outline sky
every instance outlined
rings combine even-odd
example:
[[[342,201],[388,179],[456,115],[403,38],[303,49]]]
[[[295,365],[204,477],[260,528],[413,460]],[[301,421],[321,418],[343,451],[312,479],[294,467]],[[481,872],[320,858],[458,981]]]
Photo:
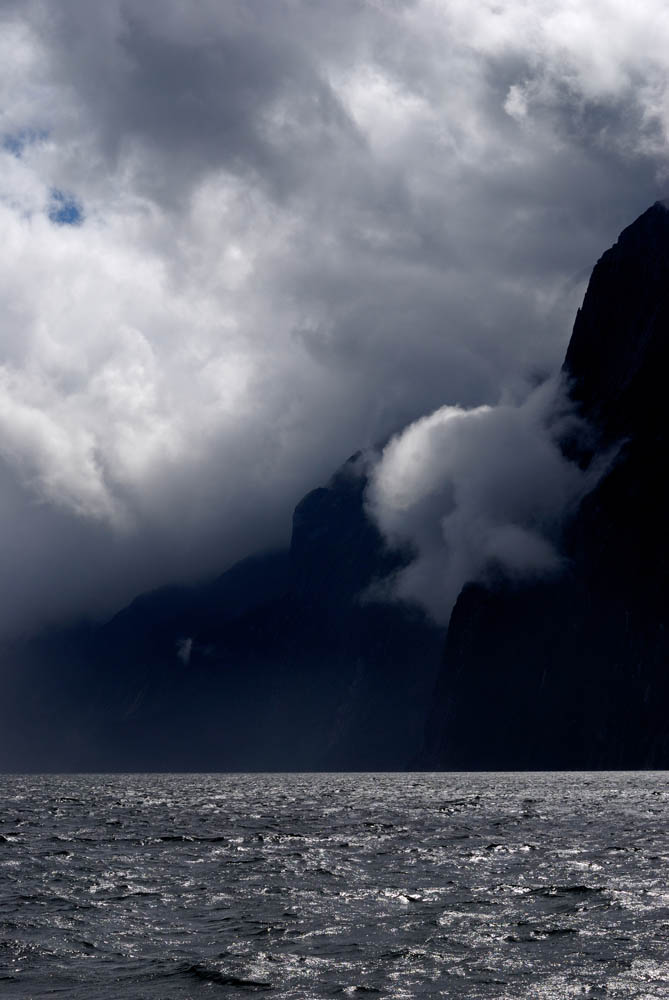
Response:
[[[368,507],[389,540],[412,541],[418,560],[395,589],[444,621],[458,588],[493,556],[517,572],[549,571],[558,558],[548,529],[588,486],[556,453],[551,433],[561,408],[555,380],[591,267],[623,227],[669,190],[669,10],[661,0],[541,0],[485,3],[461,0],[129,0],[0,1],[0,588],[0,635],[85,615],[108,615],[143,589],[212,575],[246,554],[288,542],[292,506],[357,450],[387,445],[373,471]]]

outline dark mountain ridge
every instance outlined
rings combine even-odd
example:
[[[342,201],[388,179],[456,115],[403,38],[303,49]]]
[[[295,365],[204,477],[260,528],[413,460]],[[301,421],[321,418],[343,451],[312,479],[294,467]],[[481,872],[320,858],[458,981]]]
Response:
[[[364,510],[365,471],[356,455],[323,486],[307,494],[295,508],[290,549],[242,561],[215,580],[196,587],[169,587],[139,597],[104,625],[52,632],[6,651],[0,751],[0,768],[39,770],[402,770],[420,743],[440,659],[443,633],[416,610],[363,601],[362,595],[376,577],[386,575],[402,564],[402,556],[388,551]]]
[[[564,573],[539,581],[513,581],[500,574],[462,589],[446,635],[415,609],[365,600],[371,585],[402,567],[409,555],[390,551],[365,513],[366,473],[361,456],[352,457],[325,486],[308,493],[294,510],[291,549],[244,560],[212,581],[193,587],[169,587],[141,596],[106,623],[52,631],[4,648],[0,698],[0,770],[397,770],[410,765],[431,769],[622,768],[669,767],[669,651],[667,625],[667,419],[663,395],[669,339],[669,209],[659,202],[623,232],[595,266],[562,368],[571,400],[582,420],[561,443],[566,456],[584,466],[608,457],[607,471],[563,527]]]
[[[440,768],[620,768],[669,767],[669,635],[667,628],[669,545],[666,520],[669,498],[664,465],[667,454],[667,415],[664,401],[669,345],[669,209],[659,201],[626,230],[596,265],[574,327],[563,369],[572,399],[594,434],[594,441],[583,442],[584,461],[615,447],[615,461],[594,490],[585,498],[565,531],[566,572],[558,579],[541,583],[470,585],[460,595],[450,620],[444,660],[420,764]]]

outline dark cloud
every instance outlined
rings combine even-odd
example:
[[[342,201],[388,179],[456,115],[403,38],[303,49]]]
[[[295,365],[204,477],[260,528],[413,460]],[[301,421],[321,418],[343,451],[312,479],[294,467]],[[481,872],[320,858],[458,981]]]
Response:
[[[13,593],[0,615],[0,628],[114,606],[142,587],[214,571],[241,554],[285,539],[292,504],[355,449],[377,443],[439,407],[492,405],[485,427],[522,411],[529,389],[559,365],[588,270],[625,224],[665,191],[667,118],[666,41],[659,2],[628,11],[604,2],[599,15],[563,4],[474,6],[454,0],[392,3],[289,0],[186,4],[180,0],[27,2],[0,4],[4,97],[0,119],[0,216],[5,250],[0,267],[0,417],[2,585]]]

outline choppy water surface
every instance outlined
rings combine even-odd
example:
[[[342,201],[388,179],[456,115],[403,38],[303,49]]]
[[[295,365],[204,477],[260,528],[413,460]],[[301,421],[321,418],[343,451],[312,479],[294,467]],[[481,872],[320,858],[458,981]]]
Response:
[[[532,998],[599,997],[669,998],[668,773],[634,774],[533,774],[0,776],[0,997],[8,999],[60,995],[71,998],[173,998],[235,996],[255,992],[283,998],[315,998],[368,993],[382,997]]]

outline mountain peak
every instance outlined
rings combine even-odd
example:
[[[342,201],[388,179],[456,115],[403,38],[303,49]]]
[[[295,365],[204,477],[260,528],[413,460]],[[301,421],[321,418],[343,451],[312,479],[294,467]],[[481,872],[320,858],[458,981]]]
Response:
[[[613,437],[647,429],[662,418],[661,409],[669,357],[669,201],[658,201],[622,232],[614,245],[604,253],[594,268],[582,307],[577,315],[563,370],[572,383],[572,396],[586,416],[597,422],[606,436]]]

